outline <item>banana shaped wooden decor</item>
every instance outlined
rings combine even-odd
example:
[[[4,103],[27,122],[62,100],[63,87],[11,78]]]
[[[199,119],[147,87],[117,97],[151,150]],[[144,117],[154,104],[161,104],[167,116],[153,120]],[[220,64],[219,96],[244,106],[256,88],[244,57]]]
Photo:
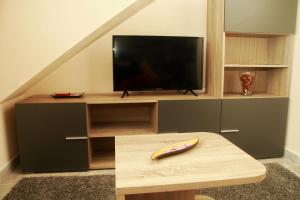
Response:
[[[173,155],[177,154],[182,153],[190,149],[191,149],[199,143],[199,139],[200,138],[196,137],[195,138],[188,140],[180,142],[175,143],[170,145],[168,145],[154,152],[151,157],[153,160],[158,159],[159,159]]]

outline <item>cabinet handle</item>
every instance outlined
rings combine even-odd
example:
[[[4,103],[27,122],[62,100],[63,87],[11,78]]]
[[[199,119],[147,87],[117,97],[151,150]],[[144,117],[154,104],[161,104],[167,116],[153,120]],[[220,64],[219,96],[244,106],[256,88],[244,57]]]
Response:
[[[237,133],[241,131],[238,129],[232,129],[230,130],[221,130],[221,133]]]
[[[66,137],[65,140],[85,140],[88,138],[85,136],[81,136],[83,137]]]

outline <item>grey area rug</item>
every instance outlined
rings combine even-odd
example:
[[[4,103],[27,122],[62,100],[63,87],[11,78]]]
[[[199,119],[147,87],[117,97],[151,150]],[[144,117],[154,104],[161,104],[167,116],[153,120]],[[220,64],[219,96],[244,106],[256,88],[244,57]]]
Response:
[[[114,184],[115,186],[114,176],[105,175],[101,176],[52,177],[44,177],[24,178],[17,183],[14,187],[4,198],[4,200],[43,200],[70,199],[75,200],[79,199],[104,200],[111,200],[115,199],[115,194]],[[262,183],[238,186],[234,186],[208,189],[202,190],[200,194],[206,194],[218,200],[300,200],[300,178],[280,165],[272,163],[273,164],[266,164],[267,170],[267,177]]]

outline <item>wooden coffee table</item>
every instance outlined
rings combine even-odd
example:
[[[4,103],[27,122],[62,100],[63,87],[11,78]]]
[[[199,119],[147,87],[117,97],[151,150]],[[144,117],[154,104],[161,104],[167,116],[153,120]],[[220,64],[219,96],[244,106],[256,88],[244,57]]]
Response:
[[[259,162],[230,142],[218,134],[210,133],[183,133],[179,134],[176,133],[172,134],[147,135],[131,136],[120,136],[116,137],[115,145],[116,159],[116,190],[117,200],[189,200],[195,200],[195,195],[197,190],[205,188],[234,185],[253,183],[261,181],[265,178],[266,172],[266,168]],[[168,144],[192,138],[197,136],[203,141],[191,150],[181,154],[159,160],[151,160],[151,156],[152,152]]]

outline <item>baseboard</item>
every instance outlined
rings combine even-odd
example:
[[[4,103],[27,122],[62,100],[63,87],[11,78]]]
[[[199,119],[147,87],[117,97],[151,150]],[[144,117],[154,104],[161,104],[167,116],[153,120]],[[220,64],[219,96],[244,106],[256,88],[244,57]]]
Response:
[[[285,149],[284,156],[285,157],[288,159],[289,159],[299,165],[300,165],[300,156],[294,152],[288,149]]]
[[[6,176],[8,175],[17,167],[20,162],[19,159],[19,155],[14,156],[10,161],[9,161],[7,165],[3,167],[0,171],[0,183],[4,177],[8,177]]]

